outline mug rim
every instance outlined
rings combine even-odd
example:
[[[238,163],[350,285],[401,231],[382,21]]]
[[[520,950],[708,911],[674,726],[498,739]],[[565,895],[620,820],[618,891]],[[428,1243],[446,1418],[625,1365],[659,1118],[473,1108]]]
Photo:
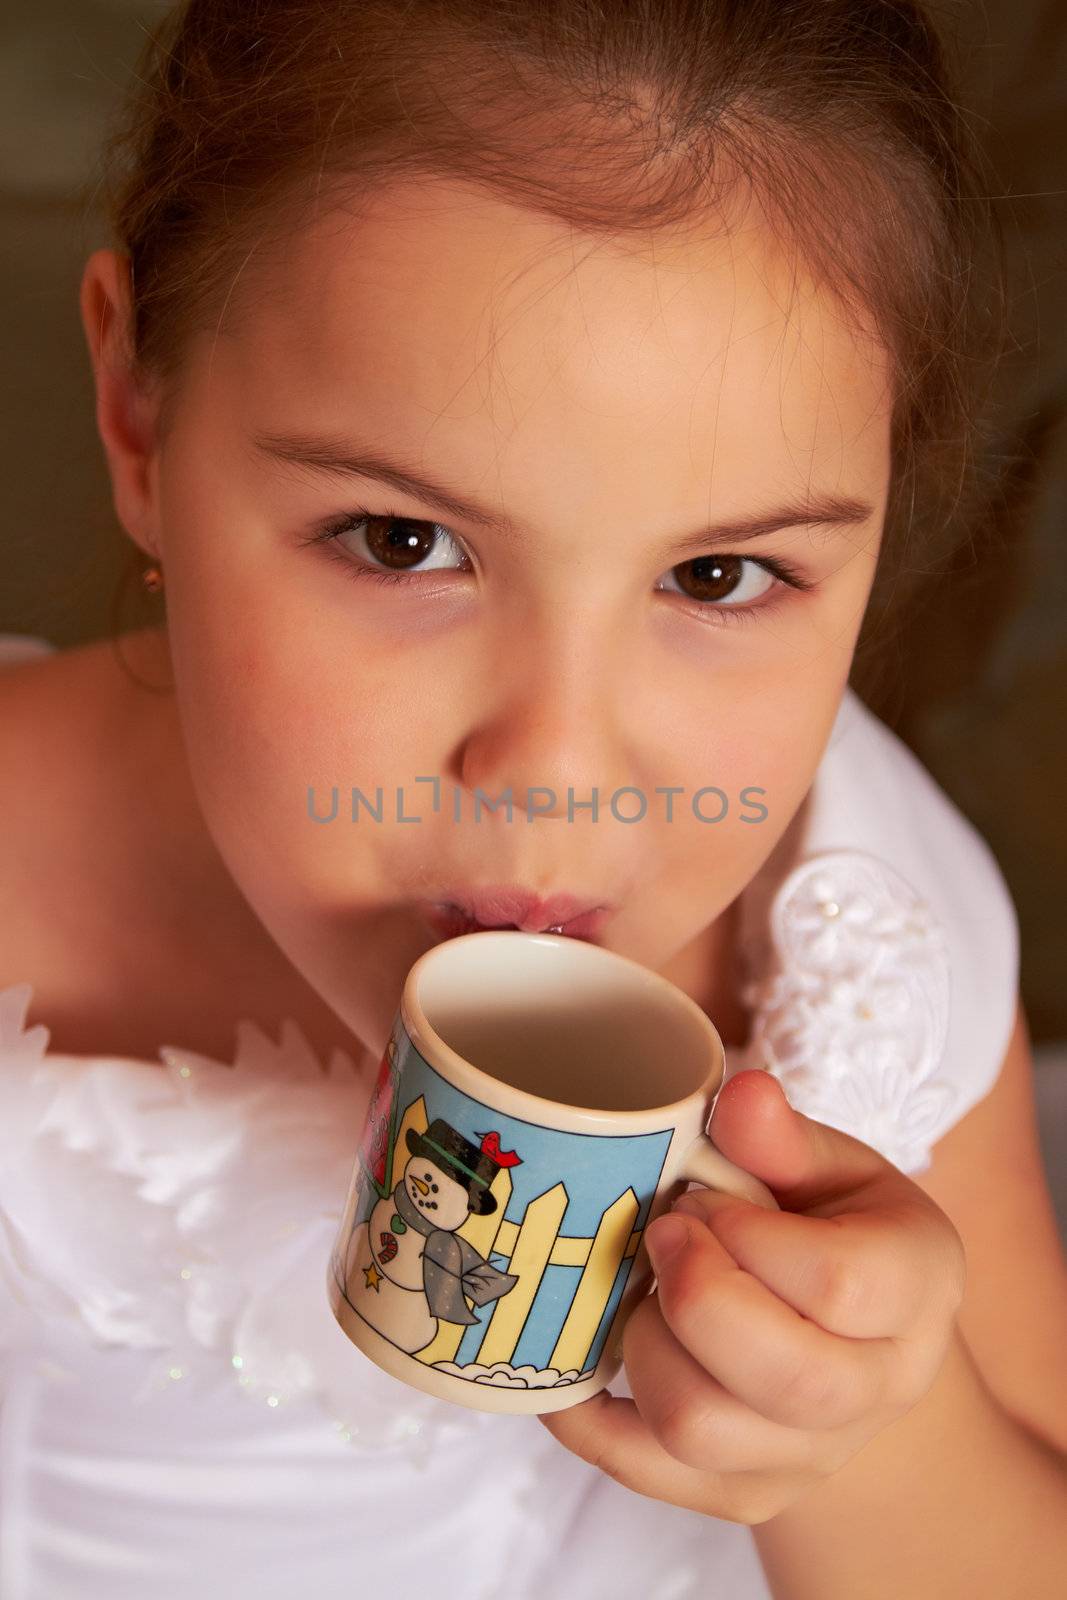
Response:
[[[556,1122],[561,1111],[583,1118],[594,1118],[642,1127],[650,1120],[668,1116],[673,1126],[681,1125],[689,1108],[703,1110],[722,1088],[726,1073],[725,1046],[712,1020],[693,999],[671,981],[631,958],[598,945],[591,945],[600,955],[638,971],[643,981],[666,991],[669,1003],[690,1013],[712,1045],[713,1062],[711,1070],[701,1083],[681,1099],[637,1110],[612,1110],[602,1107],[589,1107],[556,1100],[514,1086],[471,1063],[444,1040],[428,1020],[417,995],[425,969],[440,950],[462,942],[515,937],[557,947],[580,942],[555,933],[528,933],[514,929],[480,929],[436,943],[416,959],[404,981],[399,1008],[400,1018],[410,1038],[432,1067],[436,1056],[449,1071],[456,1086],[466,1092],[462,1079],[473,1080],[474,1090],[471,1096],[491,1105],[482,1087],[505,1092],[544,1122],[546,1109]],[[422,1048],[424,1042],[432,1047],[429,1052]]]

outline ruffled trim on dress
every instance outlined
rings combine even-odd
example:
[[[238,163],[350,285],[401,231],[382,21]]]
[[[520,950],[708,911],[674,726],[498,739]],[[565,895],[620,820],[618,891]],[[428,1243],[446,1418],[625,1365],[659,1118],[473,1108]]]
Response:
[[[0,1133],[0,1282],[16,1311],[1,1336],[10,1349],[43,1321],[106,1347],[140,1348],[148,1354],[146,1386],[216,1387],[221,1381],[276,1412],[312,1400],[342,1440],[377,1451],[394,1446],[421,1460],[450,1435],[501,1420],[422,1393],[385,1373],[353,1346],[336,1324],[327,1300],[326,1275],[374,1077],[369,1057],[357,1062],[338,1049],[323,1066],[295,1023],[287,1019],[276,1044],[254,1021],[240,1021],[232,1065],[177,1047],[161,1047],[159,1061],[47,1054],[47,1026],[23,1027],[34,990],[25,982],[0,991],[0,1066],[4,1115]]]
[[[0,1282],[12,1305],[0,1336],[0,1354],[45,1319],[107,1345],[148,1351],[149,1384],[229,1384],[273,1411],[314,1401],[343,1439],[374,1450],[395,1447],[422,1460],[449,1437],[517,1420],[460,1407],[402,1384],[363,1356],[341,1332],[329,1308],[325,1282],[377,1065],[338,1050],[322,1065],[295,1022],[285,1021],[277,1044],[254,1021],[240,1021],[232,1065],[177,1047],[161,1047],[158,1062],[48,1054],[48,1027],[24,1028],[33,988],[28,982],[0,991],[0,1066],[4,1117],[0,1129]],[[960,1113],[963,1090],[944,1062],[953,972],[945,929],[929,903],[902,874],[874,855],[858,849],[820,850],[798,862],[791,837],[785,851],[746,891],[741,950],[752,1029],[745,1048],[728,1053],[727,1076],[754,1066],[773,1072],[796,1108],[869,1144],[906,1173],[926,1170],[934,1142]],[[628,1392],[622,1368],[612,1392]]]

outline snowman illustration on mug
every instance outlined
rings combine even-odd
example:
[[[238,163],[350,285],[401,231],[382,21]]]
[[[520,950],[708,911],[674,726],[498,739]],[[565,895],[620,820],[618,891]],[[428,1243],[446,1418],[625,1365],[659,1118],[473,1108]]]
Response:
[[[508,1294],[519,1278],[496,1268],[458,1231],[470,1214],[487,1215],[496,1211],[497,1203],[489,1189],[500,1168],[522,1164],[515,1151],[501,1151],[498,1132],[475,1133],[481,1144],[477,1146],[443,1118],[435,1118],[423,1134],[410,1126],[406,1132],[408,1159],[391,1193],[379,1198],[367,1219],[354,1227],[346,1254],[344,1277],[350,1302],[368,1322],[404,1351],[414,1354],[435,1338],[440,1320],[468,1326],[478,1322],[464,1296],[479,1306]]]

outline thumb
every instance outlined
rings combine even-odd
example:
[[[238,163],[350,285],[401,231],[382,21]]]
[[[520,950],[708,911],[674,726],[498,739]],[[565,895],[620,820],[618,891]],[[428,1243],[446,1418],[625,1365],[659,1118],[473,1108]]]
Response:
[[[765,1182],[784,1208],[795,1211],[811,1209],[846,1196],[897,1170],[878,1152],[855,1137],[809,1117],[791,1107],[781,1084],[768,1070],[752,1069],[738,1073],[721,1088],[707,1133],[723,1156]]]

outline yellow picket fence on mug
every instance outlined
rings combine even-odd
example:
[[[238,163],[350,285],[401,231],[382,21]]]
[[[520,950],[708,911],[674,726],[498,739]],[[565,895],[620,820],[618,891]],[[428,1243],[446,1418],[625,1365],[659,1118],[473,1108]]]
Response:
[[[489,1366],[497,1362],[513,1363],[516,1348],[548,1265],[582,1268],[577,1289],[547,1365],[561,1371],[582,1370],[602,1319],[621,1263],[635,1254],[643,1231],[634,1227],[640,1202],[630,1186],[605,1211],[592,1237],[562,1236],[559,1231],[569,1198],[562,1182],[529,1201],[520,1223],[504,1219],[513,1188],[509,1169],[501,1168],[490,1189],[498,1204],[493,1214],[471,1214],[457,1230],[487,1260],[491,1252],[507,1259],[507,1270],[517,1275],[520,1281],[494,1304],[478,1348],[465,1358]],[[436,1336],[414,1356],[426,1364],[454,1360],[468,1327],[441,1320]],[[420,1096],[409,1106],[401,1122],[396,1147],[395,1183],[407,1159],[407,1129],[425,1132],[428,1124],[424,1099]]]

